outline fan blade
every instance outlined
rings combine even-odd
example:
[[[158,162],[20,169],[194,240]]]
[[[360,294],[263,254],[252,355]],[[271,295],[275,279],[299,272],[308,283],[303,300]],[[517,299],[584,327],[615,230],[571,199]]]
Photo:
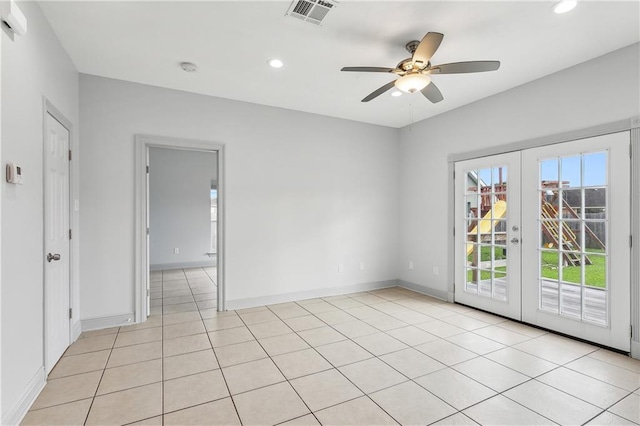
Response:
[[[440,45],[443,39],[444,35],[440,33],[434,32],[429,32],[422,39],[412,57],[413,61],[416,62],[417,61],[422,62],[426,65],[429,61]]]
[[[342,71],[357,72],[387,72],[389,73],[394,71],[395,69],[394,68],[374,67],[344,67],[340,70]]]
[[[390,82],[379,88],[364,98],[361,102],[368,102],[394,87],[395,83],[395,80]]]
[[[437,103],[443,100],[443,96],[439,89],[438,90],[437,86],[432,82],[422,89],[421,93],[430,101],[433,103]]]
[[[469,73],[495,71],[500,68],[500,61],[469,61],[467,62],[461,62],[438,65],[432,66],[429,70],[429,74],[448,74]]]

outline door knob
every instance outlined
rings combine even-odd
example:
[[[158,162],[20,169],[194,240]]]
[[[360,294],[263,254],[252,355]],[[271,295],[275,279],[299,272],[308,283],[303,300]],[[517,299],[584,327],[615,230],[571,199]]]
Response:
[[[515,244],[519,243],[519,239],[517,238],[513,238],[509,241],[514,244]]]
[[[55,253],[57,254],[48,253],[47,257],[47,261],[49,262],[54,261],[59,261],[61,257],[60,254]]]

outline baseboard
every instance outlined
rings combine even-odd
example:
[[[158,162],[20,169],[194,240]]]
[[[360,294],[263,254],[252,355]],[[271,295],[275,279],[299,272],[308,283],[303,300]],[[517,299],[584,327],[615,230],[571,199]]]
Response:
[[[112,327],[125,325],[129,325],[134,323],[135,313],[127,313],[129,314],[124,314],[112,316],[87,319],[81,320],[81,331],[87,331],[108,328]]]
[[[72,324],[72,343],[76,341],[79,337],[82,331],[82,325],[80,320],[79,320]]]
[[[444,301],[452,301],[449,297],[449,292],[447,291],[434,289],[429,287],[401,280],[397,280],[397,285],[404,288],[415,291],[419,293],[427,295]]]
[[[229,310],[248,308],[288,302],[321,297],[325,297],[372,290],[397,286],[398,280],[388,280],[384,281],[370,282],[344,286],[318,289],[306,291],[281,294],[277,295],[245,299],[227,300],[226,307]]]
[[[150,264],[150,270],[153,271],[167,269],[192,268],[201,267],[211,267],[216,266],[216,258],[211,258],[209,259],[196,261],[186,262],[167,263],[155,264]]]
[[[632,358],[640,360],[640,343],[639,341],[631,340],[631,350],[630,354]]]
[[[22,420],[46,384],[46,376],[44,366],[41,366],[25,387],[14,406],[5,411],[2,417],[2,425],[18,425]]]

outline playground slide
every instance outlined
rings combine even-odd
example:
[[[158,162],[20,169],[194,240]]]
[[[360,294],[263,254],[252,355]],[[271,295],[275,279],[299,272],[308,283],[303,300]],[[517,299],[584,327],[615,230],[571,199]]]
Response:
[[[506,201],[498,200],[490,211],[486,213],[484,217],[479,221],[479,224],[468,233],[472,235],[477,235],[478,231],[478,225],[480,228],[480,234],[485,234],[490,233],[491,229],[498,223],[497,219],[501,219],[505,216],[507,209],[507,205]],[[466,248],[467,256],[473,252],[473,243],[467,243],[467,250]]]

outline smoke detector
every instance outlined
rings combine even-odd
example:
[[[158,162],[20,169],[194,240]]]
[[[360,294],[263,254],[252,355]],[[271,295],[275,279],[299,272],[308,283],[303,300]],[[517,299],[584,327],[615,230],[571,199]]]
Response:
[[[286,14],[288,16],[294,17],[313,24],[320,25],[330,10],[337,6],[337,2],[333,0],[293,0]]]

